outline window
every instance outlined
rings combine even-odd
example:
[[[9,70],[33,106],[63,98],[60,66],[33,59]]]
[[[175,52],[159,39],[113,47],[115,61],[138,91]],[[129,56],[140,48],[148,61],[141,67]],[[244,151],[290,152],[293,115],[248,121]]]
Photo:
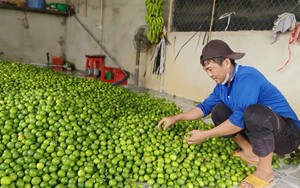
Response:
[[[222,31],[226,30],[230,31],[247,30],[272,30],[275,21],[280,14],[287,12],[295,14],[297,22],[300,20],[300,0],[216,0],[214,11],[214,19],[212,27],[212,31]],[[173,31],[207,31],[209,30],[214,0],[174,0],[174,4]],[[222,19],[219,18],[223,15]]]

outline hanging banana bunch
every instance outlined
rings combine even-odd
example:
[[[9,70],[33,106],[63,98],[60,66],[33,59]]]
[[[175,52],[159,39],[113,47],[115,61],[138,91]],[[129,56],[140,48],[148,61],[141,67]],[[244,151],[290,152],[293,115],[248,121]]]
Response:
[[[162,30],[164,25],[163,12],[163,6],[164,0],[146,0],[145,4],[146,6],[147,13],[145,19],[148,26],[147,39],[148,39],[150,43],[158,43],[161,36]]]

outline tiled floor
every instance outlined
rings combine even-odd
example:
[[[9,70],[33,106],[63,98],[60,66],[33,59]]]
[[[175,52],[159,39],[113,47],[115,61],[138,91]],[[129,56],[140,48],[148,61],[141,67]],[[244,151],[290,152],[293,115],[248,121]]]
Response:
[[[285,165],[282,161],[280,165],[281,166],[279,170],[275,170],[275,180],[267,187],[270,188],[300,188],[300,164],[296,167],[291,165]],[[196,102],[191,100],[179,97],[176,97],[172,95],[168,95],[168,94],[150,90],[143,88],[138,87],[129,85],[126,85],[125,88],[127,88],[132,91],[137,92],[147,92],[153,95],[153,96],[165,98],[176,103],[183,111],[186,111],[192,107],[195,106]],[[206,122],[211,123],[211,119],[205,119]]]

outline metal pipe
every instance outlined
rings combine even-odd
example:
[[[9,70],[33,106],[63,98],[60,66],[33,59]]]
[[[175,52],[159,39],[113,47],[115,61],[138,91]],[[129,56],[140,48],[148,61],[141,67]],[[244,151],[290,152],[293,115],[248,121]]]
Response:
[[[111,59],[123,72],[125,70],[117,60],[107,49],[102,43],[93,33],[80,19],[76,14],[74,16],[76,19],[80,24],[88,33],[94,40],[103,50]]]
[[[135,72],[134,81],[134,85],[137,86],[139,85],[139,69],[140,55],[140,50],[141,49],[137,48],[136,53],[136,59]]]
[[[167,29],[168,27],[167,31],[168,35],[171,31],[171,29],[172,25],[170,25],[174,22],[172,22],[173,14],[173,8],[174,0],[172,0],[170,1],[169,10],[168,18]]]
[[[51,64],[47,65],[49,64],[34,63],[30,63],[30,65],[33,65],[47,67],[61,67],[65,68],[68,66],[64,65],[59,65]]]
[[[117,60],[107,49],[102,43],[101,40],[99,40],[87,26],[81,21],[79,17],[75,14],[74,16],[75,18],[79,23],[88,33],[94,40],[103,50],[111,59],[120,69],[124,74],[124,79],[120,80],[123,82],[123,81],[128,79],[130,75],[130,73],[126,71],[125,70]],[[121,83],[120,81],[117,82],[112,84],[114,85],[117,85]]]

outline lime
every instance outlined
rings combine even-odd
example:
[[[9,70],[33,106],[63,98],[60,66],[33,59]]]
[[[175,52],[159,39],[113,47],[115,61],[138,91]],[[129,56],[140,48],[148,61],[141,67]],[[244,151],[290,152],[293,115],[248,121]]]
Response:
[[[271,166],[273,166],[273,168],[277,170],[281,168],[280,167],[279,163],[275,163]]]
[[[292,164],[296,166],[298,166],[300,161],[298,160],[300,159],[295,158],[294,160],[293,158]]]
[[[109,186],[111,186],[112,187],[117,185],[117,180],[113,179],[110,179],[109,182]]]
[[[39,185],[42,180],[40,177],[34,177],[31,179],[31,183],[34,185]]]
[[[177,155],[176,154],[172,154],[171,153],[170,158],[172,161],[176,161],[177,159]]]
[[[292,160],[291,158],[285,158],[283,161],[283,163],[288,165],[291,164]]]
[[[2,185],[10,185],[11,181],[12,181],[10,177],[6,176],[4,176],[0,179],[2,180],[0,181]]]

